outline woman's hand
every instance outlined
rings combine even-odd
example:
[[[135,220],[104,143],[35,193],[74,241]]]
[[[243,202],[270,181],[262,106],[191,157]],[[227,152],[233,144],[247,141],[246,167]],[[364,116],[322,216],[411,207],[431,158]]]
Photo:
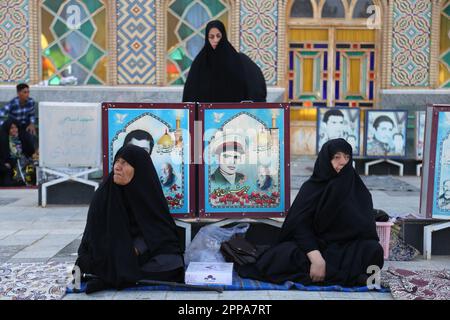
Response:
[[[310,251],[307,255],[311,263],[310,272],[310,278],[311,278],[313,282],[321,282],[325,280],[326,270],[326,263],[321,254],[319,250]]]
[[[135,247],[134,248],[134,252],[136,256],[139,256],[140,254],[139,250]]]

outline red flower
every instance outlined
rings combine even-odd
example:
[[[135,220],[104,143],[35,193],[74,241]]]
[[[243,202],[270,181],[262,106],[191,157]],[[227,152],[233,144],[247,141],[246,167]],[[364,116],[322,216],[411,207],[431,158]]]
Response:
[[[176,196],[177,199],[182,199],[183,197],[183,195],[178,193]]]

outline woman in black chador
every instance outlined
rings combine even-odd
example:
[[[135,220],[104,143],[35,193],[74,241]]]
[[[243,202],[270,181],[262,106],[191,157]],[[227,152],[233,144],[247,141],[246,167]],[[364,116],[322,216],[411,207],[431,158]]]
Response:
[[[19,122],[10,118],[0,126],[0,186],[18,186],[26,184],[26,167],[33,164],[32,157],[35,151],[33,144],[32,138],[29,133],[21,129]]]
[[[142,148],[132,145],[127,145],[118,150],[114,160],[114,168],[105,181],[96,192],[89,208],[87,223],[78,252],[78,258],[76,265],[80,267],[82,273],[95,275],[87,283],[86,293],[89,293],[111,287],[119,289],[135,285],[138,280],[147,279],[165,281],[184,282],[184,262],[179,238],[174,220],[170,215],[168,205],[164,196],[159,179],[149,154]]]
[[[352,147],[343,139],[333,139],[324,144],[315,163],[313,175],[302,186],[294,202],[289,211],[281,231],[278,243],[261,255],[255,264],[245,265],[238,270],[241,276],[276,283],[281,283],[289,280],[307,285],[314,283],[322,285],[340,285],[347,286],[366,285],[368,275],[367,268],[372,265],[382,268],[384,260],[383,253],[376,230],[371,195],[352,165]]]
[[[208,23],[206,27],[205,36],[205,45],[193,61],[184,87],[183,98],[183,102],[240,102],[246,100],[251,100],[257,102],[262,102],[266,101],[266,85],[264,77],[260,69],[249,57],[242,53],[238,53],[230,43],[227,38],[225,27],[221,21],[216,20]]]

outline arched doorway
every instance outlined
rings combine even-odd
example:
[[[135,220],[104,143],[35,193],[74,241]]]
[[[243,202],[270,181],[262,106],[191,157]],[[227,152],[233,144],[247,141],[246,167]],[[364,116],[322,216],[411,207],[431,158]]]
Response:
[[[376,106],[376,86],[379,79],[378,70],[378,54],[379,46],[377,40],[381,19],[381,8],[376,1],[368,0],[296,0],[289,3],[288,10],[288,59],[287,96],[288,100],[302,106],[316,106],[320,107],[331,106],[370,108]]]
[[[316,131],[317,109],[307,107],[346,107],[373,108],[377,106],[377,89],[381,80],[379,68],[381,35],[381,2],[376,0],[292,0],[287,5],[288,37],[286,92],[286,99],[301,108],[292,107],[291,112],[291,151],[293,155],[316,155]]]

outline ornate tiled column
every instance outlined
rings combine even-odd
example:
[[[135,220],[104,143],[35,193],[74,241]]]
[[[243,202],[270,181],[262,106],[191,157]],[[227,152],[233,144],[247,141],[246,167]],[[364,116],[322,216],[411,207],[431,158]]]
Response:
[[[432,1],[428,0],[394,0],[390,6],[392,29],[391,63],[390,87],[406,88],[430,88],[431,82],[430,77],[433,73],[430,74],[431,50],[432,12]]]
[[[240,0],[240,42],[239,47],[241,52],[243,52],[259,65],[266,79],[267,85],[277,85],[279,78],[278,67],[279,66],[284,69],[283,61],[279,61],[279,54],[280,50],[279,46],[280,24],[284,19],[280,19],[280,7],[285,7],[285,1],[269,0]]]
[[[0,2],[0,83],[8,83],[15,84],[19,82],[28,82],[35,83],[38,77],[36,48],[38,45],[38,38],[34,35],[33,37],[31,30],[37,30],[37,18],[36,5],[38,1],[20,0],[4,0]]]
[[[122,85],[157,85],[157,10],[156,1],[120,0],[116,0],[116,9],[117,29],[116,33],[117,39],[117,84]]]

